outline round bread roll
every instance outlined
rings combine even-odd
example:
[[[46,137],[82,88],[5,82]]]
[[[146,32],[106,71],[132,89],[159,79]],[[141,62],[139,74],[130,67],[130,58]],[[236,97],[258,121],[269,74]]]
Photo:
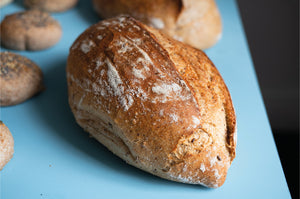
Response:
[[[47,13],[39,10],[34,9],[9,15],[5,17],[0,26],[1,30],[1,41],[2,45],[10,49],[19,50],[40,50],[48,48],[56,44],[60,39],[62,34],[62,30],[58,22],[54,19]]]
[[[14,140],[12,134],[2,121],[0,121],[0,170],[2,170],[4,166],[8,163],[13,156],[14,150]]]
[[[210,187],[219,187],[224,183],[228,169],[235,156],[236,136],[236,121],[233,106],[229,92],[222,78],[216,68],[206,55],[201,51],[170,38],[159,31],[143,24],[128,16],[120,16],[120,17],[102,21],[92,26],[79,36],[71,48],[67,63],[67,75],[69,103],[77,123],[115,154],[134,166],[148,172],[166,179],[185,183],[200,184]]]
[[[26,7],[31,8],[35,8],[50,12],[62,12],[67,10],[73,7],[77,4],[78,0],[24,0],[24,3]]]
[[[39,92],[44,88],[42,83],[43,77],[41,69],[32,61],[20,55],[8,52],[1,52],[0,55],[0,106],[6,106],[15,105],[20,103],[30,98],[34,95]]]
[[[135,0],[93,0],[95,9],[101,17],[108,18],[116,16],[120,14],[128,14],[141,21],[166,33],[175,39],[183,42],[200,49],[205,49],[214,45],[221,37],[222,29],[221,18],[217,7],[214,0]]]

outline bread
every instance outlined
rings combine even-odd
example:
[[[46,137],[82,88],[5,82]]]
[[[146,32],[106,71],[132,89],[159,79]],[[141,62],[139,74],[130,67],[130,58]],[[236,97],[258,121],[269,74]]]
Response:
[[[73,7],[77,4],[78,0],[40,0],[24,0],[24,5],[29,8],[35,8],[50,12],[62,12],[67,10]]]
[[[0,171],[2,170],[4,166],[8,163],[13,156],[14,150],[14,140],[10,131],[9,130],[1,120],[0,123]]]
[[[58,42],[61,38],[62,32],[61,28],[58,22],[54,19],[47,13],[39,10],[27,10],[29,11],[20,12],[9,15],[4,18],[0,25],[1,31],[1,41],[2,45],[9,49],[20,50],[40,50],[48,48],[52,46]]]
[[[43,75],[41,70],[35,63],[23,56],[16,54],[8,52],[1,52],[0,55],[0,106],[9,106],[18,104],[30,98],[37,93],[41,91],[44,87],[42,82],[43,80]]]
[[[79,125],[115,154],[134,166],[148,172],[166,179],[185,183],[200,184],[210,187],[218,187],[223,184],[232,161],[235,157],[236,135],[236,121],[233,106],[229,92],[222,78],[214,65],[203,52],[170,38],[159,31],[145,25],[131,17],[124,16],[102,21],[92,26],[80,35],[71,47],[67,63],[67,75],[69,103],[76,120]]]
[[[14,0],[0,0],[0,8],[3,7],[8,4],[12,2]]]
[[[101,17],[108,18],[116,16],[120,14],[128,14],[141,21],[166,33],[170,36],[178,40],[200,49],[205,49],[214,45],[221,37],[222,29],[221,18],[217,7],[214,0],[135,0],[93,0],[95,10]]]

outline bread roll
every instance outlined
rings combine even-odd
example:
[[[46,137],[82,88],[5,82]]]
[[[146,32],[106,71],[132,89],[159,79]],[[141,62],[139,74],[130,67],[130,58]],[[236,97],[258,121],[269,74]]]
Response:
[[[8,163],[13,156],[14,150],[14,141],[13,137],[11,133],[4,123],[0,120],[0,171],[2,170],[4,166]]]
[[[178,40],[200,49],[205,49],[211,47],[220,39],[222,30],[221,18],[217,7],[214,0],[136,0],[93,0],[94,6],[99,15],[105,18],[108,18],[116,16],[120,14],[128,14],[141,21],[166,33],[170,36]]]
[[[92,26],[79,36],[71,48],[67,63],[67,75],[69,103],[77,123],[115,154],[134,166],[148,172],[166,179],[185,183],[200,184],[210,187],[219,187],[224,183],[228,169],[235,156],[236,136],[236,123],[235,114],[229,92],[221,76],[213,64],[203,52],[170,38],[159,31],[145,25],[128,16],[120,16],[120,17],[102,21]]]
[[[15,53],[7,52],[0,52],[0,106],[9,106],[18,104],[30,98],[39,92],[44,89],[43,82],[43,75],[42,71],[39,66],[27,58]]]
[[[42,50],[50,47],[56,44],[60,40],[62,33],[61,27],[58,22],[47,13],[36,9],[33,9],[8,15],[4,18],[0,25],[1,37],[1,44],[6,47],[10,49],[19,50],[31,50],[33,51],[38,50]]]
[[[70,9],[76,5],[78,1],[79,0],[24,0],[24,5],[29,8],[35,8],[43,10],[49,12],[62,12]]]

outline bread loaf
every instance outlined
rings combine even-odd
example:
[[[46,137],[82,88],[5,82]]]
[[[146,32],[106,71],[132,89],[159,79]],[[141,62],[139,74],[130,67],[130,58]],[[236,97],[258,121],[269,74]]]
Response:
[[[67,75],[69,103],[76,120],[79,125],[115,154],[134,166],[148,172],[166,179],[185,183],[200,184],[210,187],[219,187],[224,183],[227,172],[235,156],[236,136],[236,121],[233,106],[229,92],[221,76],[213,64],[203,52],[170,38],[159,31],[145,25],[128,16],[118,16],[120,17],[102,21],[92,26],[79,36],[71,48],[67,63]]]
[[[178,40],[200,49],[205,49],[211,47],[220,39],[222,30],[221,17],[214,0],[136,0],[93,0],[95,9],[101,17],[108,18],[116,16],[120,14],[128,14],[141,21],[166,33],[170,36]]]

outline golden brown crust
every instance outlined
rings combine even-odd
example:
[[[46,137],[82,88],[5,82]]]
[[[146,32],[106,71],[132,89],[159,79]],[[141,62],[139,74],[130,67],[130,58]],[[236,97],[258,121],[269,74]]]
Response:
[[[222,29],[221,18],[214,0],[150,0],[152,1],[144,0],[93,0],[95,9],[99,15],[105,18],[108,18],[116,16],[120,14],[128,14],[141,21],[166,33],[170,36],[178,40],[200,49],[205,49],[211,47],[218,41],[221,36]]]
[[[39,0],[24,0],[24,5],[29,8],[39,9],[42,10],[49,12],[62,12],[72,8],[73,7],[77,4],[78,0]]]
[[[1,120],[0,123],[0,171],[2,170],[5,165],[9,162],[13,155],[14,151],[14,140],[10,131],[9,130]]]
[[[5,17],[0,26],[1,30],[1,44],[6,47],[10,49],[19,50],[40,50],[51,47],[59,41],[62,35],[62,31],[60,26],[58,22],[54,19],[47,13],[42,11],[36,10],[29,10],[27,11],[21,12],[9,15]]]
[[[0,94],[1,92],[0,99],[0,106],[9,106],[18,104],[28,99],[34,95],[39,92],[44,88],[42,83],[43,77],[41,69],[37,65],[27,58],[20,55],[8,52],[0,52]]]
[[[169,38],[158,31],[146,26],[130,17],[122,16],[117,18],[103,21],[90,27],[75,41],[70,50],[67,66],[67,77],[70,106],[78,123],[114,153],[133,165],[155,175],[168,179],[180,182],[199,184],[211,187],[218,187],[224,183],[228,169],[233,158],[234,145],[228,141],[234,132],[235,127],[231,127],[227,121],[227,117],[235,121],[230,95],[218,71],[204,53],[200,51]]]
[[[186,81],[196,83],[193,87],[201,92],[208,89],[211,93],[216,93],[212,96],[204,95],[198,96],[199,98],[198,102],[200,104],[204,97],[207,104],[214,104],[217,98],[219,98],[219,102],[218,106],[223,106],[226,114],[227,138],[227,146],[230,151],[230,154],[232,161],[235,157],[235,153],[236,141],[234,137],[236,129],[236,118],[233,105],[228,89],[223,80],[220,74],[214,65],[205,54],[204,52],[193,48],[188,46],[186,46],[179,48],[175,45],[179,43],[172,40],[165,36],[160,32],[150,27],[146,27],[150,32],[154,33],[159,43],[161,43],[169,53],[170,57],[181,76],[185,78]],[[206,109],[202,112],[209,112],[211,111]],[[203,77],[202,73],[206,73],[206,77]],[[202,117],[204,121],[209,118]],[[201,79],[201,82],[195,80],[197,79]],[[195,76],[194,71],[197,75]]]

